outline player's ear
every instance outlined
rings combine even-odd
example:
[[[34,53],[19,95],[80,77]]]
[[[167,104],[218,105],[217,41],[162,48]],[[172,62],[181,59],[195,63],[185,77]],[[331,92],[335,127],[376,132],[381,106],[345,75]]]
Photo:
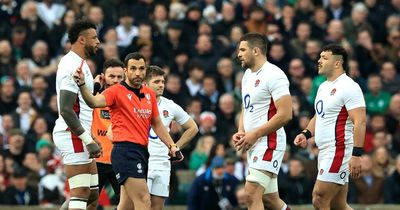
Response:
[[[257,55],[259,52],[259,48],[255,47],[252,49],[254,55]]]

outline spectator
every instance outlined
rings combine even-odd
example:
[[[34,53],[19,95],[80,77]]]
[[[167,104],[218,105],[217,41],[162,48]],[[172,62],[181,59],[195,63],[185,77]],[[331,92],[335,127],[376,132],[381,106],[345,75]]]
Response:
[[[205,164],[208,157],[210,153],[210,151],[215,142],[215,140],[213,136],[209,135],[204,135],[198,139],[195,149],[192,152],[190,156],[189,169],[195,171],[200,168],[203,164]]]
[[[33,74],[38,74],[43,76],[48,77],[55,74],[57,69],[57,65],[58,65],[55,61],[51,59],[50,52],[48,46],[46,42],[42,40],[38,40],[33,44],[32,49],[32,58],[28,60],[29,67],[33,76]]]
[[[39,112],[37,113],[43,114],[49,111],[48,109],[48,105],[50,100],[50,92],[46,90],[48,89],[48,84],[44,76],[38,75],[34,75],[32,79],[32,86],[31,95],[33,100],[32,102],[32,106]]]
[[[350,15],[350,10],[346,7],[343,6],[343,0],[330,0],[329,3],[328,7],[326,9],[328,16],[328,20],[334,19],[336,20],[340,20]]]
[[[288,203],[293,204],[310,204],[311,202],[312,183],[305,174],[303,162],[299,159],[294,158],[289,161],[289,173],[286,178],[279,181],[279,190],[281,194],[283,200]]]
[[[0,77],[0,115],[7,114],[9,114],[17,107],[17,103],[15,99],[15,82],[13,78],[8,76],[2,76],[4,77]]]
[[[31,0],[27,0],[22,4],[20,12],[20,17],[19,21],[18,19],[16,24],[24,27],[26,31],[26,45],[27,49],[31,49],[36,41],[40,40],[44,40],[45,42],[49,43],[50,39],[49,33],[49,29],[43,21],[39,18],[37,10],[37,4],[35,1]],[[54,49],[51,49],[50,52],[54,52]]]
[[[151,16],[152,21],[156,28],[156,32],[159,34],[165,34],[167,30],[168,22],[168,11],[165,4],[161,3],[156,3],[153,7],[152,11]]]
[[[365,99],[367,111],[367,113],[371,114],[378,113],[382,114],[385,113],[389,106],[391,96],[388,92],[382,91],[382,81],[380,76],[376,74],[371,74],[368,78],[368,90],[369,92],[365,94]]]
[[[25,134],[27,133],[30,128],[31,124],[31,123],[37,116],[37,112],[32,106],[32,98],[29,92],[27,91],[23,91],[19,93],[17,103],[18,105],[15,110],[12,114],[15,124],[16,127],[21,129],[21,131]]]
[[[214,112],[217,110],[218,102],[220,95],[219,91],[217,89],[217,85],[215,77],[212,75],[205,75],[202,81],[202,89],[198,92],[197,97],[201,100],[202,106],[202,111],[210,111]]]
[[[383,62],[380,69],[380,75],[382,79],[382,90],[387,92],[393,95],[400,90],[400,76],[397,72],[396,68],[393,62],[389,61],[385,61],[387,62]]]
[[[9,114],[3,114],[1,118],[1,124],[0,128],[1,144],[0,151],[2,151],[2,149],[7,149],[9,144],[8,141],[10,133],[11,130],[15,128],[15,124],[13,119],[11,115]]]
[[[19,165],[20,166],[22,166],[23,161],[27,152],[28,152],[25,146],[25,137],[21,130],[17,129],[14,129],[10,131],[9,138],[9,148],[8,148],[4,150],[4,154],[6,157],[10,157],[13,161],[15,163]]]
[[[236,210],[247,210],[247,204],[248,206],[247,202],[246,195],[244,188],[244,186],[239,186],[236,191],[235,196],[236,194],[236,198],[238,202],[238,205],[233,209]]]
[[[290,41],[291,46],[294,48],[294,52],[292,52],[292,55],[295,57],[301,57],[304,55],[307,42],[310,38],[311,34],[311,27],[309,23],[307,22],[301,22],[297,25],[296,32],[296,36],[292,39]]]
[[[301,58],[304,64],[305,68],[305,75],[310,76],[313,78],[318,75],[318,71],[317,66],[318,64],[319,54],[321,50],[321,42],[317,40],[313,39],[311,39],[306,42],[305,49],[303,56]]]
[[[123,49],[129,46],[130,45],[133,38],[138,35],[138,27],[137,27],[133,25],[134,21],[134,18],[132,14],[127,10],[122,10],[126,12],[121,12],[120,14],[119,21],[119,25],[114,29],[116,30],[118,39],[117,40],[117,45]]]
[[[202,89],[202,82],[201,84],[204,74],[204,69],[200,61],[196,60],[192,60],[188,67],[188,77],[185,81],[185,83],[184,87],[187,91],[192,97],[196,96],[198,92]]]
[[[400,204],[400,153],[398,156],[397,154],[395,166],[396,169],[393,174],[388,177],[385,179],[384,192],[384,202],[387,204]]]
[[[37,141],[44,135],[46,135],[48,131],[48,125],[46,119],[40,116],[39,116],[33,120],[31,124],[31,126],[27,134],[26,135],[26,148],[27,146],[29,150],[34,150],[36,146]]]
[[[387,177],[391,175],[394,171],[395,169],[395,165],[390,153],[386,147],[381,146],[375,149],[372,155],[372,161],[374,166],[373,171],[377,176],[383,177]]]
[[[13,56],[12,52],[12,48],[11,43],[7,40],[0,40],[0,77],[7,76],[15,76],[14,73],[14,68],[16,64],[16,62]]]
[[[58,117],[57,103],[57,99],[56,94],[54,94],[50,96],[50,100],[48,104],[48,108],[47,111],[43,116],[48,124],[48,129],[50,133],[53,129],[55,124],[55,122]]]
[[[211,209],[216,210],[220,210],[232,208],[232,207],[237,205],[237,200],[235,194],[236,188],[238,184],[238,180],[233,176],[225,172],[224,166],[225,162],[222,157],[218,156],[212,159],[211,164],[207,171],[195,179],[190,190],[190,193],[188,197],[188,210],[207,210]]]
[[[361,75],[359,67],[359,64],[357,60],[352,59],[352,60],[349,61],[349,66],[348,73],[349,77],[351,77],[355,82],[359,84],[360,87],[364,94],[366,93],[368,88],[367,87],[367,83],[366,81]]]
[[[226,138],[218,140],[223,143],[225,146],[229,146],[229,144],[231,140],[230,136],[231,136],[235,133],[237,129],[234,125],[235,125],[235,103],[234,99],[232,95],[228,93],[224,93],[219,99],[218,107],[218,111],[216,112],[217,118],[217,127],[219,128],[220,132],[225,134]]]
[[[317,40],[323,40],[326,34],[327,24],[327,13],[325,9],[321,7],[316,7],[313,14],[313,18],[311,20],[311,29],[312,27],[311,37]]]
[[[62,16],[63,16],[65,11],[66,11],[66,7],[63,4],[55,3],[54,0],[44,0],[41,2],[37,3],[38,16],[46,25],[49,29],[52,29],[54,25],[56,25],[60,24]]]
[[[237,23],[235,19],[235,11],[234,4],[228,1],[224,1],[222,4],[221,13],[221,19],[216,22],[213,27],[214,27],[213,32],[214,30],[215,35],[221,37],[228,39],[230,37],[229,33],[232,27]]]
[[[99,40],[103,41],[103,38],[105,33],[107,29],[103,22],[104,20],[104,15],[103,10],[100,6],[94,5],[93,5],[89,7],[88,13],[86,13],[86,15],[87,19],[93,22],[96,26],[96,31],[99,38]]]
[[[29,186],[36,191],[38,190],[38,184],[41,178],[41,177],[45,175],[45,170],[41,165],[39,162],[37,154],[34,152],[28,152],[25,156],[23,163],[23,166],[26,171],[27,177],[27,185]]]
[[[352,45],[356,42],[358,32],[363,30],[367,30],[369,33],[373,33],[373,31],[372,27],[366,20],[368,13],[368,9],[364,3],[360,2],[359,2],[355,4],[354,4],[351,11],[351,15],[350,16],[343,19],[343,23],[344,33],[347,38]]]
[[[266,33],[267,27],[267,23],[265,17],[265,12],[263,8],[261,6],[255,5],[250,8],[249,15],[249,19],[245,21],[245,23],[244,24],[247,29],[248,32],[256,32],[265,35]]]
[[[361,178],[352,180],[353,187],[354,189],[353,194],[354,192],[355,201],[360,204],[372,204],[383,203],[383,193],[384,189],[383,187],[384,177],[381,177],[373,173],[373,168],[375,167],[371,158],[369,155],[362,155],[362,161]]]
[[[10,205],[18,205],[22,206],[29,205],[38,205],[38,192],[31,187],[27,185],[27,172],[21,167],[17,167],[14,171],[14,172],[11,176],[11,186],[7,187],[6,191],[4,193],[4,203]]]
[[[235,78],[232,60],[226,57],[221,57],[223,58],[220,58],[217,64],[217,73],[218,73],[217,77],[217,81],[218,91],[222,94],[227,92],[231,92],[234,88]]]
[[[16,81],[17,91],[23,90],[30,89],[32,85],[32,73],[29,66],[28,60],[20,60],[17,64],[15,68],[16,76]]]
[[[60,52],[60,48],[64,46],[68,40],[68,37],[67,32],[75,21],[77,20],[77,17],[75,11],[71,9],[68,9],[63,15],[61,19],[59,24],[54,25],[53,28],[50,33],[52,34],[51,39],[51,45]]]

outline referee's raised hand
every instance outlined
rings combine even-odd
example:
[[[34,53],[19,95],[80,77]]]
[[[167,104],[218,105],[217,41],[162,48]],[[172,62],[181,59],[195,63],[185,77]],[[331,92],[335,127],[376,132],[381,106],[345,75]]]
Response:
[[[78,67],[73,75],[73,78],[75,82],[76,82],[79,87],[83,86],[85,83],[85,78],[82,68],[82,66],[84,62],[84,60],[82,60],[81,65]]]

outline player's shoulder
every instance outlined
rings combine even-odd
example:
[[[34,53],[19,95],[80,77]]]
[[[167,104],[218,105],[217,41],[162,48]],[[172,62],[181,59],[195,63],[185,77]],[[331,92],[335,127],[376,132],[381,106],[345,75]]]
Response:
[[[347,87],[349,91],[354,90],[355,87],[356,89],[360,88],[358,83],[356,82],[350,77],[345,74],[343,75],[341,75],[338,82],[341,87],[345,87],[347,90]]]
[[[60,61],[58,65],[58,70],[60,71],[57,71],[58,73],[71,72],[75,71],[76,69],[79,65],[82,60],[77,54],[71,51],[70,51],[60,59]]]
[[[160,103],[163,107],[164,106],[169,109],[175,110],[180,108],[181,107],[172,100],[167,98],[166,98],[162,96],[160,98]]]
[[[282,69],[274,64],[270,63],[271,62],[267,62],[262,66],[263,70],[259,73],[262,75],[268,75],[268,77],[286,77],[286,76]]]

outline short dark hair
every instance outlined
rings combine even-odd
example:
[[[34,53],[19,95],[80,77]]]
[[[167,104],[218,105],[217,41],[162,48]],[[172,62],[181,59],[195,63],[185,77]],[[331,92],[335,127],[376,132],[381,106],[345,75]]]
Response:
[[[164,70],[160,67],[155,65],[152,65],[148,66],[148,67],[146,71],[146,76],[145,80],[148,81],[152,78],[156,76],[164,76],[165,74]]]
[[[96,30],[96,25],[92,22],[88,20],[77,20],[71,27],[68,32],[68,38],[72,45],[73,44],[74,44],[83,31],[90,29],[92,29],[91,28]]]
[[[146,60],[144,56],[138,52],[132,52],[134,53],[130,53],[127,55],[126,56],[124,60],[124,63],[125,67],[128,67],[128,63],[130,59],[138,60],[143,59],[145,62],[146,64]]]
[[[118,59],[117,59],[114,58],[110,59],[104,62],[103,67],[103,73],[105,73],[106,69],[108,69],[110,67],[119,67],[123,68],[125,67],[123,62]]]
[[[323,52],[326,51],[331,52],[333,56],[334,55],[342,56],[343,63],[343,67],[346,72],[347,72],[348,66],[348,55],[346,51],[341,45],[337,44],[329,44],[325,46],[324,46],[321,51]]]
[[[266,55],[267,49],[267,44],[266,40],[264,36],[258,33],[248,33],[244,35],[240,38],[240,41],[247,41],[248,43],[248,45],[251,49],[255,47],[259,48],[264,55]]]

